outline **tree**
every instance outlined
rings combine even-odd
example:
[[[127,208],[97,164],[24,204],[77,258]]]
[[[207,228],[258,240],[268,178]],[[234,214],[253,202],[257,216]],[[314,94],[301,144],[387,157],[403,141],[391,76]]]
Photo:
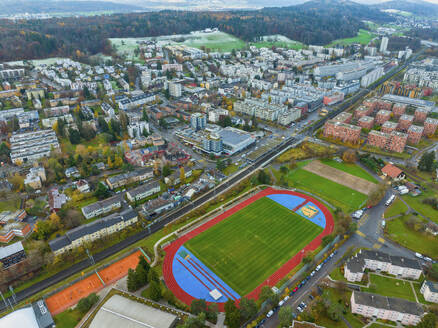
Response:
[[[110,193],[108,189],[101,183],[98,183],[98,185],[94,193],[94,197],[95,196],[100,200],[104,199],[108,197],[109,197]]]
[[[218,158],[216,161],[216,169],[220,171],[223,171],[225,168],[226,167],[225,162]]]
[[[280,325],[283,327],[288,327],[291,325],[292,321],[292,308],[289,306],[284,306],[280,308],[278,316],[279,317]]]
[[[433,313],[429,313],[425,315],[420,322],[416,327],[419,328],[435,328],[437,323],[437,318],[435,314]]]
[[[289,171],[289,170],[286,166],[282,165],[280,168],[280,170],[281,174],[286,175]]]
[[[139,261],[138,265],[142,266],[146,272],[149,272],[150,268],[150,266],[148,262],[146,260],[144,256],[140,255],[139,257]]]
[[[85,297],[80,300],[79,301],[77,305],[77,309],[83,314],[87,313],[91,308],[92,306],[98,302],[99,298],[99,296],[94,293],[93,293]]]
[[[90,99],[91,97],[90,91],[89,90],[87,86],[84,86],[83,90],[83,94],[85,99]]]
[[[154,281],[159,283],[159,277],[157,273],[154,269],[150,269],[148,275],[148,280],[149,282],[153,282]]]
[[[313,260],[313,258],[309,255],[308,255],[304,257],[303,258],[302,260],[303,264],[307,264],[312,262]]]
[[[240,325],[240,312],[235,303],[232,299],[228,299],[226,303],[225,304],[225,324],[230,328],[238,328]]]
[[[268,300],[273,298],[274,297],[274,293],[270,287],[266,285],[262,287],[259,297],[259,299],[262,303]]]
[[[195,315],[197,315],[203,312],[206,313],[207,311],[207,305],[205,300],[203,299],[196,299],[192,301],[191,306],[191,313]]]
[[[333,241],[335,237],[331,234],[329,235],[327,235],[322,238],[322,246],[327,246],[329,244]]]
[[[69,128],[69,139],[71,143],[75,145],[80,143],[80,139],[81,137],[79,131],[77,129]]]
[[[149,294],[151,299],[157,302],[161,299],[162,295],[160,283],[156,281],[152,280],[150,281]],[[150,271],[153,272],[153,270]]]
[[[369,197],[367,203],[368,206],[376,206],[383,198],[386,192],[387,186],[385,183],[379,183],[379,184],[369,195]]]
[[[204,328],[205,326],[205,321],[206,315],[205,313],[201,313],[196,317],[192,316],[188,317],[182,325],[178,326],[178,328]]]
[[[128,271],[127,284],[127,288],[129,292],[133,292],[139,289],[139,282],[135,271],[133,269],[129,269]]]
[[[170,175],[171,174],[171,170],[169,166],[167,165],[165,165],[162,170],[162,173],[163,177],[166,177]]]
[[[243,297],[240,302],[240,307],[241,321],[246,322],[257,314],[257,306],[254,300]]]
[[[418,164],[418,169],[421,171],[432,172],[436,165],[435,164],[435,152],[433,151],[431,152],[427,152],[423,154]]]
[[[100,116],[98,119],[98,123],[101,130],[106,133],[109,132],[109,128],[108,124],[104,118],[105,117]]]
[[[148,122],[149,120],[146,110],[147,109],[143,109],[142,112],[142,120]]]
[[[270,185],[271,181],[271,177],[263,170],[260,170],[258,174],[257,178],[260,184],[263,184]]]
[[[353,150],[349,149],[345,151],[342,156],[343,161],[347,163],[355,163],[357,160],[356,152]]]
[[[185,183],[185,170],[183,166],[180,168],[180,179],[181,183]]]

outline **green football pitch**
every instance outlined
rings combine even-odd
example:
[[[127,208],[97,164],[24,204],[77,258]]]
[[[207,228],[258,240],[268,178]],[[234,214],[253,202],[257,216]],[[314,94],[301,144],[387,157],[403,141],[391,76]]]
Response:
[[[321,227],[303,218],[285,207],[266,197],[263,197],[247,206],[193,238],[184,244],[192,253],[219,276],[225,282],[238,293],[243,296],[252,291],[323,231]]]

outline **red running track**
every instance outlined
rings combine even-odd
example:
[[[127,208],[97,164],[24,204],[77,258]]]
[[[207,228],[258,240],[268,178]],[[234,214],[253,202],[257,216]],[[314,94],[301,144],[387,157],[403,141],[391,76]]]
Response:
[[[173,276],[172,265],[175,256],[179,248],[186,242],[197,235],[205,231],[221,221],[227,218],[253,202],[263,197],[274,194],[288,194],[304,198],[307,202],[311,202],[317,206],[324,214],[326,221],[326,226],[322,233],[313,240],[292,258],[246,296],[248,298],[257,299],[261,289],[264,285],[274,286],[300,263],[304,254],[315,250],[321,243],[323,237],[332,233],[334,228],[334,223],[332,215],[325,205],[310,196],[292,191],[286,190],[278,190],[271,188],[267,188],[248,199],[240,203],[209,221],[176,240],[164,248],[166,254],[163,265],[163,275],[167,286],[173,292],[175,296],[189,306],[195,298],[183,290],[178,284]],[[224,309],[224,303],[217,303],[222,312]]]

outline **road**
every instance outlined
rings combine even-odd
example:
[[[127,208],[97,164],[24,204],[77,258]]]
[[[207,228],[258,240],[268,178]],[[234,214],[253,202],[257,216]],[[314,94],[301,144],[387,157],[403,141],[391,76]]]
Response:
[[[408,63],[417,58],[423,51],[411,57],[408,61],[367,89],[362,89],[359,93],[348,99],[338,106],[336,110],[331,112],[324,118],[305,132],[294,137],[287,137],[282,143],[265,154],[255,162],[251,164],[234,176],[226,180],[215,188],[195,200],[191,203],[183,207],[178,209],[156,221],[146,230],[130,237],[121,242],[106,249],[94,255],[95,262],[98,262],[128,247],[162,228],[167,224],[186,214],[195,207],[199,206],[215,197],[217,193],[219,193],[225,190],[253,172],[266,162],[274,158],[280,152],[294,143],[299,141],[310,135],[324,124],[326,120],[332,118],[352,105],[364,97],[367,93],[376,88],[406,67]],[[16,293],[16,300],[19,302],[42,291],[47,288],[64,280],[86,269],[91,265],[88,259],[77,263],[66,269],[21,291]],[[0,301],[0,313],[7,309],[4,303]],[[13,298],[8,298],[11,303]],[[355,240],[356,236],[349,240]],[[371,222],[375,220],[370,219]]]

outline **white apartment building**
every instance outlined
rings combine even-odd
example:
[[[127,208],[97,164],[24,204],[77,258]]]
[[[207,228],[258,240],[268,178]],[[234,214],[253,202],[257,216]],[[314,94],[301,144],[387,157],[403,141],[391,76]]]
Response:
[[[140,186],[136,188],[130,190],[126,193],[127,199],[131,202],[137,201],[145,198],[157,193],[160,192],[161,188],[160,187],[160,183],[156,181],[152,181],[154,182],[147,183]]]
[[[122,198],[120,195],[116,195],[107,199],[93,203],[89,205],[82,208],[81,210],[86,219],[89,219],[98,216],[103,215],[119,208],[122,206]]]
[[[425,313],[421,305],[420,304],[397,298],[392,298],[363,292],[353,291],[351,298],[351,312],[365,317],[391,321],[400,323],[404,325],[416,325],[421,321],[422,317]]]
[[[398,256],[394,256],[378,251],[362,250],[354,257],[347,261],[344,267],[344,276],[349,282],[362,281],[365,269],[368,269],[372,271],[381,271],[399,277],[417,280],[419,278],[422,272],[422,267],[418,261]]]
[[[423,295],[425,300],[429,302],[436,303],[438,303],[438,283],[425,280],[422,285],[420,291]]]
[[[177,98],[182,96],[182,87],[180,83],[172,82],[170,82],[168,86],[169,88],[169,92],[170,96],[175,97]]]

